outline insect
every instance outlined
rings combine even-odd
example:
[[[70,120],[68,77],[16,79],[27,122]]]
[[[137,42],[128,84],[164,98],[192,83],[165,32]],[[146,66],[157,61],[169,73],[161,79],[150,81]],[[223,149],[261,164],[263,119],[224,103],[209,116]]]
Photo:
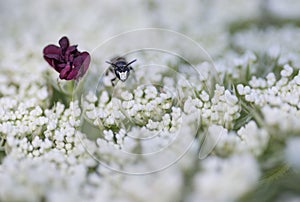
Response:
[[[109,71],[110,71],[115,74],[115,77],[112,79],[111,80],[112,86],[116,85],[113,83],[116,79],[117,78],[123,82],[126,81],[129,75],[131,70],[135,71],[134,70],[130,65],[138,60],[136,58],[128,63],[124,57],[116,57],[111,60],[112,61],[107,61],[105,62],[111,65],[109,69]],[[108,70],[106,74],[107,76],[108,72]]]

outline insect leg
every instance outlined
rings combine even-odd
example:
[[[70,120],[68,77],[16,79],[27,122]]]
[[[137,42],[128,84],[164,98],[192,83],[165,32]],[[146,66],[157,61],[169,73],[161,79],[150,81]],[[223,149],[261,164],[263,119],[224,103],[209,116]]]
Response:
[[[111,83],[113,87],[114,86],[116,85],[112,82],[116,80],[116,76],[115,78],[111,79]]]
[[[112,67],[108,67],[110,68],[105,72],[105,76],[107,76],[109,72],[110,72],[114,73],[114,69]]]

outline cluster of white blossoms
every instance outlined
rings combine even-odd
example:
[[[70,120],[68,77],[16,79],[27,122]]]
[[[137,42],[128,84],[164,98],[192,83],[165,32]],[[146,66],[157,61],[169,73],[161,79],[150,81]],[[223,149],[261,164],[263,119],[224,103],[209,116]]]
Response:
[[[26,158],[17,159],[10,155],[5,158],[0,167],[0,183],[6,186],[1,186],[0,191],[0,195],[1,201],[40,201],[44,200],[51,201],[60,201],[85,200],[87,197],[83,188],[87,183],[87,167],[81,162],[77,164],[71,163],[71,165],[67,164],[69,158],[53,151],[48,153],[48,157]]]
[[[253,120],[248,123],[237,131],[229,130],[221,126],[217,125],[210,125],[206,134],[209,139],[207,144],[215,144],[214,152],[221,156],[227,156],[233,154],[246,153],[250,153],[254,155],[254,156],[258,156],[262,154],[265,150],[268,144],[270,137],[266,129],[258,128],[257,124]]]
[[[181,109],[172,105],[173,99],[171,93],[158,92],[155,86],[151,85],[150,86],[142,87],[137,89],[132,93],[127,91],[123,91],[120,98],[110,96],[107,91],[103,91],[100,96],[99,99],[91,92],[87,95],[84,104],[85,114],[87,119],[93,122],[94,125],[107,129],[115,128],[120,129],[123,127],[126,120],[140,126],[143,126],[150,130],[162,130],[175,131],[180,125],[180,117]]]
[[[36,69],[36,74],[33,74],[30,69],[18,69],[19,62],[15,60],[17,67],[9,68],[12,64],[2,63],[0,79],[0,152],[6,154],[5,158],[1,159],[0,174],[0,183],[5,186],[0,186],[0,201],[39,201],[43,200],[52,201],[58,201],[65,197],[66,200],[78,200],[81,196],[83,200],[87,198],[84,192],[79,192],[83,186],[87,184],[86,176],[89,169],[97,166],[95,160],[88,154],[83,145],[88,145],[91,151],[96,148],[94,143],[86,139],[84,134],[77,130],[80,124],[79,116],[82,114],[77,102],[72,102],[66,106],[60,102],[56,102],[50,107],[51,102],[50,98],[53,93],[47,85],[47,81],[43,79],[44,68]],[[74,189],[79,190],[74,193]]]
[[[205,125],[209,125],[214,124],[220,125],[230,129],[232,128],[235,120],[239,118],[240,114],[240,110],[241,108],[238,102],[238,98],[228,90],[225,90],[224,86],[216,85],[216,90],[215,88],[214,94],[212,98],[210,98],[208,93],[204,90],[199,94],[199,98],[193,98],[189,97],[184,104],[184,111],[187,113],[193,113],[198,110],[201,118],[201,124]]]
[[[265,78],[258,78],[254,77],[249,81],[249,85],[245,86],[241,84],[237,85],[237,89],[238,93],[244,97],[245,101],[260,107],[264,119],[262,124],[269,127],[278,129],[285,132],[296,132],[300,131],[299,124],[297,124],[300,117],[299,114],[300,103],[299,101],[300,93],[299,89],[300,85],[300,72],[292,67],[287,63],[280,72],[280,77],[278,80],[273,72],[268,74]]]
[[[74,148],[75,141],[80,141],[76,137],[77,132],[76,129],[80,123],[78,119],[80,115],[80,110],[77,103],[70,103],[70,108],[66,109],[64,105],[58,102],[56,104],[52,109],[47,109],[43,110],[40,106],[33,106],[37,103],[33,102],[29,104],[13,102],[3,105],[8,108],[3,109],[3,111],[6,115],[1,119],[0,128],[1,133],[5,135],[7,142],[5,146],[7,150],[18,155],[25,155],[29,157],[35,157],[45,153],[54,148],[63,153],[67,153]],[[6,106],[11,105],[10,108]],[[31,98],[27,101],[30,102]]]
[[[0,14],[2,47],[0,53],[0,201],[58,202],[63,201],[126,201],[130,202],[167,201],[249,201],[255,198],[261,201],[272,199],[279,201],[300,201],[298,185],[300,165],[299,157],[300,131],[300,56],[299,2],[295,0],[282,1],[276,0],[263,1],[231,0],[190,1],[170,0],[165,1],[151,0],[142,2],[131,0],[124,2],[120,0],[89,2],[81,0],[46,0],[42,2],[13,0],[0,3]],[[70,92],[71,81],[56,81],[57,73],[43,60],[42,49],[46,44],[55,43],[63,35],[67,35],[72,43],[91,53],[92,61],[87,74],[79,82],[75,82],[74,91]],[[112,86],[113,73],[101,75],[108,65],[104,62],[122,53],[129,60],[137,59],[127,80],[123,82],[116,80]],[[157,27],[175,30],[166,33],[159,29],[128,32],[128,38],[115,34],[142,27]]]
[[[234,155],[227,159],[223,159],[218,157],[214,157],[203,160],[201,164],[202,172],[198,173],[194,178],[193,181],[195,189],[194,194],[189,201],[193,202],[200,201],[235,201],[244,194],[249,191],[249,188],[254,187],[259,179],[260,173],[258,165],[252,155],[245,155]],[[227,186],[230,186],[230,189],[227,189]],[[234,181],[236,183],[231,183]]]

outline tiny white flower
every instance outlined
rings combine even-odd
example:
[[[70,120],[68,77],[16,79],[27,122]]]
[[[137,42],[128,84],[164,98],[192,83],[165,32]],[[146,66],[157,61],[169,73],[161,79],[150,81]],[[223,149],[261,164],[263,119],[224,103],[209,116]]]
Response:
[[[72,146],[70,143],[66,143],[68,144],[65,144],[65,149],[67,150],[71,150]]]
[[[238,84],[237,86],[237,90],[240,95],[245,95],[244,90],[244,86],[242,84]]]
[[[86,96],[86,100],[91,103],[95,103],[97,101],[97,97],[96,96],[93,92],[89,91],[89,92]]]
[[[249,94],[251,95],[246,95],[245,98],[248,102],[254,102],[255,100],[255,95],[253,94]]]
[[[133,94],[127,91],[123,91],[121,94],[121,96],[124,100],[128,101],[133,99]]]
[[[171,107],[171,103],[164,103],[163,105],[162,103],[162,108],[165,109],[169,109]]]
[[[114,136],[113,132],[110,130],[106,131],[108,130],[105,130],[103,131],[105,139],[108,141],[112,141]]]
[[[229,90],[226,90],[225,93],[225,99],[227,103],[231,105],[235,105],[238,101],[237,97],[231,94]]]
[[[141,98],[143,96],[144,92],[141,88],[138,88],[134,90],[134,97],[138,97]]]
[[[41,146],[42,140],[38,138],[40,137],[37,136],[33,139],[32,144],[34,148],[36,148]]]
[[[287,85],[288,81],[288,79],[289,78],[283,77],[276,83],[276,87],[279,87],[280,88],[286,85]]]
[[[271,72],[266,76],[267,82],[269,87],[274,85],[276,81],[276,78],[274,73],[272,72]]]
[[[156,88],[153,86],[147,86],[147,88],[145,90],[145,98],[148,99],[153,99],[157,96],[157,92],[158,93]]]
[[[203,90],[200,95],[200,97],[204,102],[208,102],[209,100],[209,96],[207,92]]]
[[[245,86],[244,88],[244,92],[245,94],[249,94],[251,92],[251,88],[249,86]]]
[[[170,92],[169,94],[169,90],[167,93],[161,93],[160,96],[163,100],[167,100],[172,98],[172,94]]]
[[[100,103],[107,103],[109,100],[109,96],[107,92],[108,91],[103,91],[100,97]]]
[[[202,108],[203,106],[203,102],[199,99],[193,99],[192,102],[194,106],[198,108]]]
[[[297,74],[296,78],[295,76],[294,79],[296,83],[296,84],[300,86],[300,73],[299,75],[300,71],[299,70],[298,76]]]
[[[151,119],[150,119],[147,124],[146,127],[150,129],[151,130],[153,130],[158,129],[159,125],[159,122],[152,121]]]
[[[33,156],[39,156],[40,154],[41,153],[37,150],[35,150],[32,152]]]
[[[293,69],[290,65],[286,64],[285,63],[283,70],[282,69],[280,73],[282,77],[288,77],[292,75],[293,71]]]
[[[185,101],[184,106],[184,112],[187,113],[195,112],[196,110],[195,106],[194,105],[193,101],[191,97],[187,97],[189,98]]]
[[[86,115],[88,118],[93,120],[97,118],[97,115],[95,110],[91,111],[87,111],[86,114]]]

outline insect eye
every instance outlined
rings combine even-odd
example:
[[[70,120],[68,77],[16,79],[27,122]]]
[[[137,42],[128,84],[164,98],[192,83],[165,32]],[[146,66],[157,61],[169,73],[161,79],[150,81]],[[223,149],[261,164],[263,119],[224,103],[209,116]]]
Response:
[[[119,66],[117,66],[116,70],[120,72],[123,70],[123,67]]]

